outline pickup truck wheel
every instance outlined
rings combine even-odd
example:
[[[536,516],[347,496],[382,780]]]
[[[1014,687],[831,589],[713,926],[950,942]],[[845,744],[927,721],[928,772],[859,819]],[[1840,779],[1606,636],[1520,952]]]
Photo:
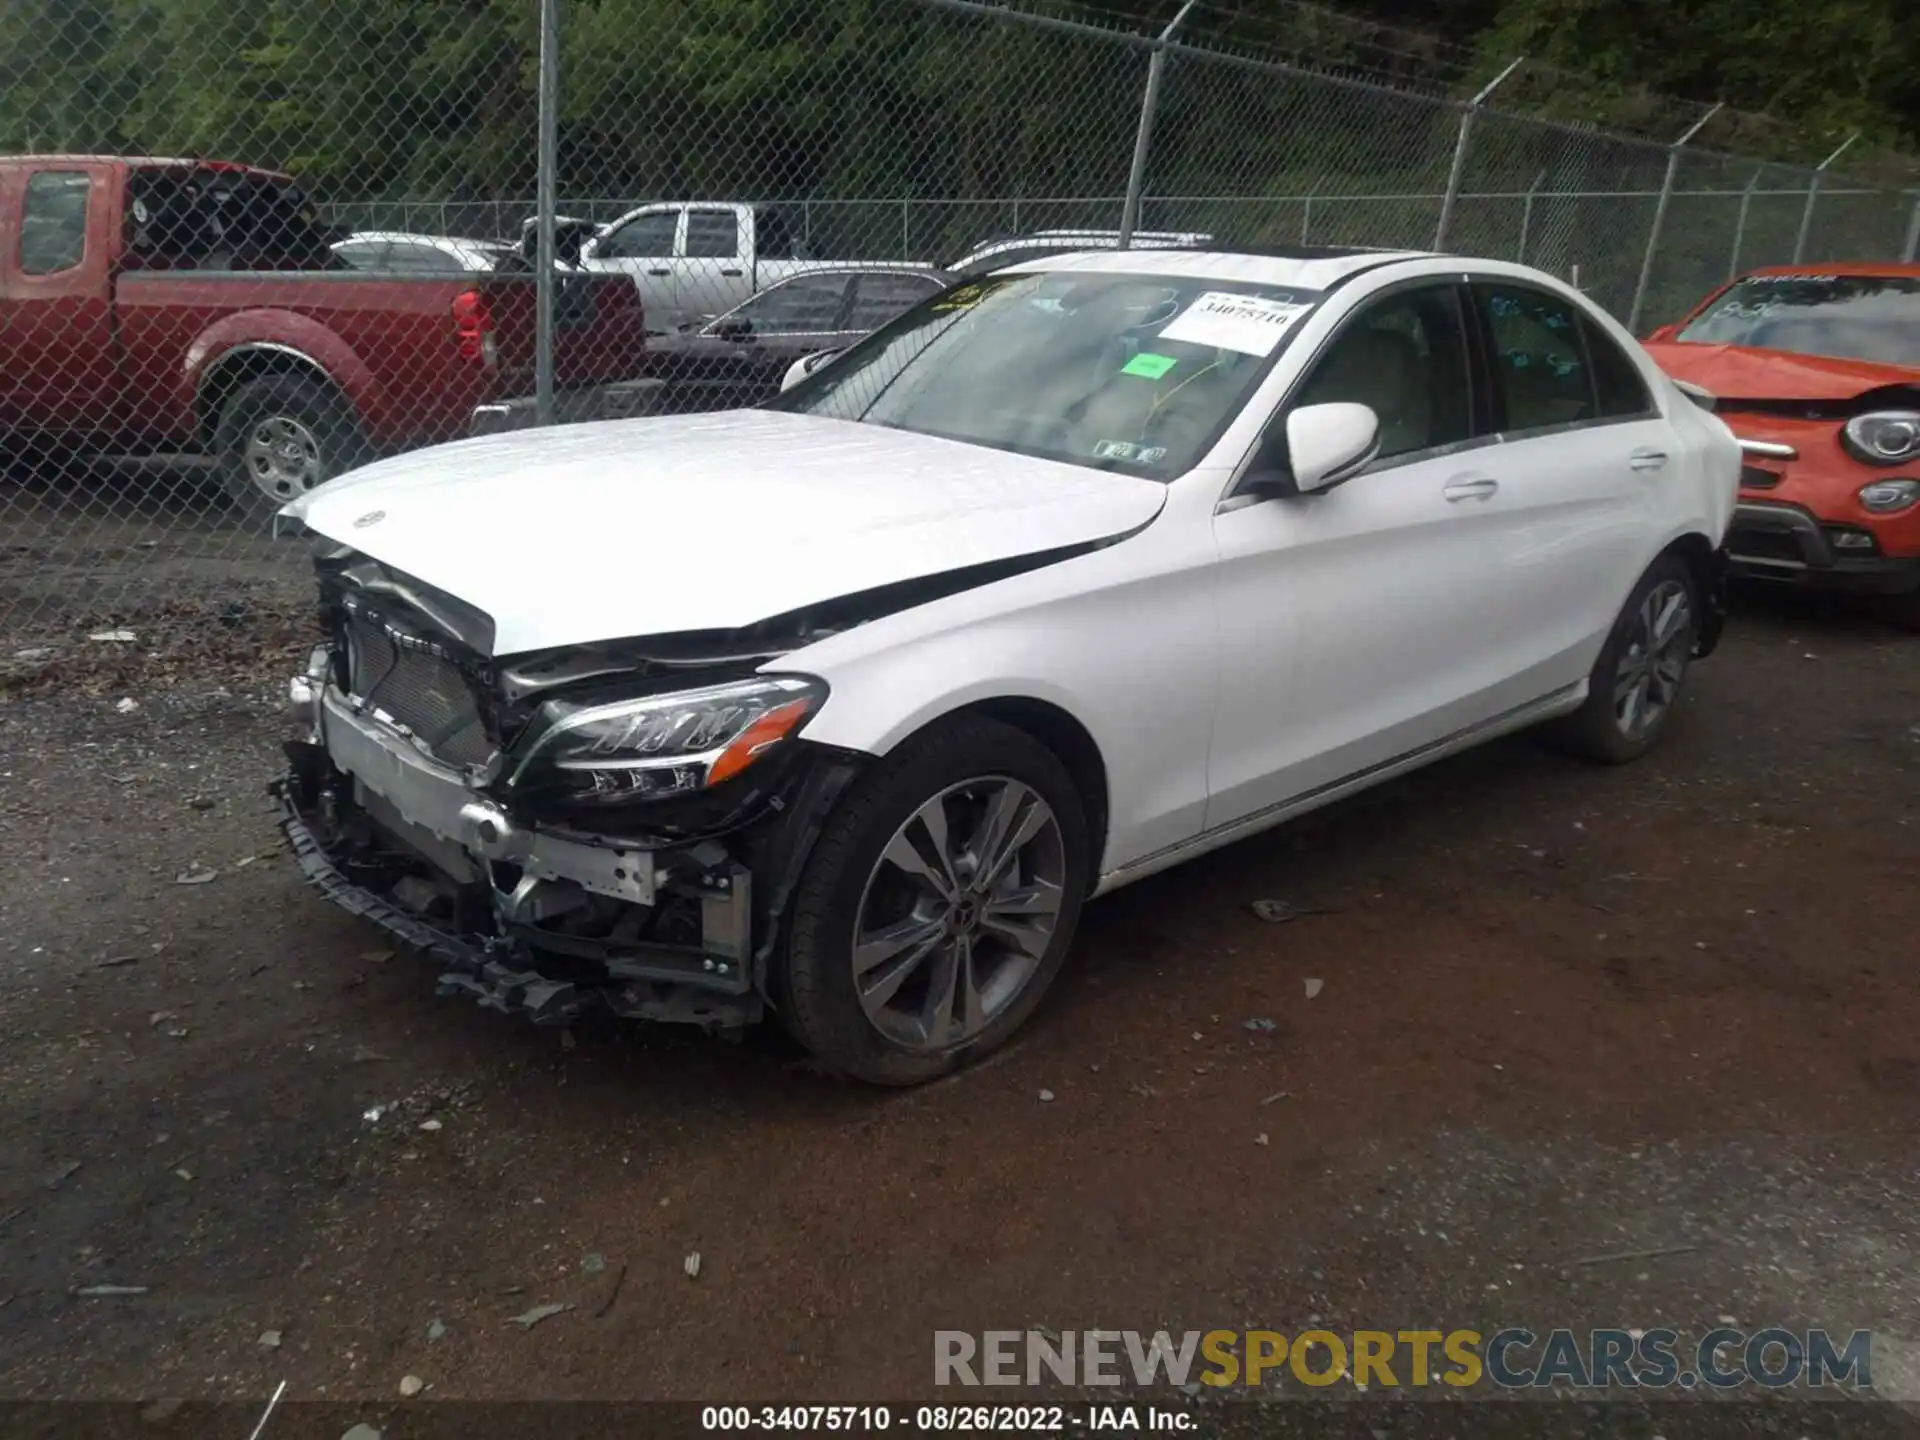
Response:
[[[1697,637],[1702,612],[1697,582],[1689,566],[1678,556],[1666,555],[1657,560],[1640,579],[1616,620],[1590,676],[1588,700],[1561,723],[1561,740],[1576,754],[1601,763],[1620,764],[1637,759],[1653,748],[1668,724],[1681,691]]]
[[[362,440],[349,407],[335,391],[320,382],[297,376],[269,376],[243,384],[230,395],[220,412],[216,435],[216,448],[223,485],[232,503],[248,518],[266,519],[280,507],[356,464]]]
[[[1021,730],[981,717],[936,726],[883,759],[845,796],[814,849],[795,899],[783,970],[774,984],[784,1021],[799,1042],[834,1069],[867,1082],[898,1087],[925,1082],[1003,1044],[1031,1015],[1054,980],[1069,947],[1087,886],[1089,845],[1081,800],[1061,761]]]

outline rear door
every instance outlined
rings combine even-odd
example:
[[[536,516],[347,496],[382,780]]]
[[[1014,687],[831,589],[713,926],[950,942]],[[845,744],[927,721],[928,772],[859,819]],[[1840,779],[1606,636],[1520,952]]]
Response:
[[[0,425],[60,433],[98,433],[116,430],[122,421],[112,303],[112,248],[106,241],[118,210],[108,170],[52,163],[10,171],[4,196],[6,253],[0,260]]]
[[[660,206],[644,210],[616,224],[607,234],[594,241],[582,264],[589,270],[627,274],[633,281],[642,299],[649,328],[665,331],[673,328],[676,306],[675,277],[680,231],[684,218],[684,207]]]
[[[695,207],[687,212],[680,257],[675,266],[675,307],[680,320],[702,323],[735,307],[752,292],[752,282],[748,275],[748,236],[742,233],[739,212],[730,206]]]
[[[1568,298],[1519,281],[1482,277],[1472,283],[1477,322],[1486,341],[1496,424],[1504,442],[1486,457],[1485,467],[1500,489],[1490,504],[1508,518],[1502,567],[1509,590],[1501,618],[1510,655],[1545,691],[1586,677],[1609,628],[1645,563],[1649,513],[1656,503],[1655,489],[1683,462],[1669,425],[1633,362],[1613,339]]]

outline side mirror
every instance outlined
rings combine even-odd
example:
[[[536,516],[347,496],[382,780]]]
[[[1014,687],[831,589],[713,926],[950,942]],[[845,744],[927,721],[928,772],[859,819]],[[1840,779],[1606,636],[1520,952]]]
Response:
[[[841,351],[835,350],[814,353],[794,362],[788,369],[783,377],[780,389],[783,394],[819,369]]]
[[[1300,407],[1287,414],[1285,431],[1292,484],[1297,494],[1322,492],[1356,475],[1375,459],[1380,449],[1379,416],[1367,405],[1348,402],[1334,402]]]
[[[754,328],[750,319],[743,316],[726,316],[713,322],[709,333],[718,338],[734,340],[746,340],[753,336]]]

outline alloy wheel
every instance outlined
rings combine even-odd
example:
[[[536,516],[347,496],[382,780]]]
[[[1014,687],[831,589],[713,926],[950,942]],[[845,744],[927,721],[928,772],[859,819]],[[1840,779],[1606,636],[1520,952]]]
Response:
[[[1621,734],[1629,740],[1639,740],[1657,727],[1677,698],[1693,646],[1695,624],[1690,594],[1684,582],[1666,579],[1649,590],[1635,616],[1614,675],[1613,718]]]
[[[953,784],[918,807],[897,830],[874,865],[862,893],[850,956],[857,997],[870,1023],[895,1045],[925,1053],[949,1052],[973,1041],[1015,1002],[1034,978],[1053,938],[1064,898],[1065,848],[1057,816],[1037,790],[1008,776],[987,776]]]

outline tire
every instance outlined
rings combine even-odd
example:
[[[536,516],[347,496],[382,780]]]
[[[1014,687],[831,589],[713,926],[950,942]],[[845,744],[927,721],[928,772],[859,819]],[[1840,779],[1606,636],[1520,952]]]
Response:
[[[1681,556],[1666,554],[1657,559],[1637,583],[1616,620],[1589,677],[1589,694],[1582,707],[1561,721],[1560,737],[1566,749],[1600,764],[1625,764],[1651,751],[1666,730],[1683,689],[1703,613],[1698,579]],[[1678,623],[1654,648],[1652,665],[1646,662],[1648,632]],[[1684,602],[1684,610],[1673,616],[1667,608],[1676,598]],[[1638,709],[1630,705],[1630,694],[1639,695]],[[1634,681],[1634,692],[1626,691],[1628,680]]]
[[[214,444],[222,486],[231,504],[247,522],[265,525],[282,505],[357,464],[364,445],[353,412],[342,396],[328,384],[302,376],[274,375],[249,381],[236,388],[221,407]]]
[[[1002,1045],[1030,1017],[1059,973],[1089,885],[1090,847],[1082,799],[1057,756],[1024,732],[986,717],[966,717],[933,726],[880,761],[842,799],[811,854],[796,894],[781,970],[772,989],[783,1020],[796,1040],[831,1069],[876,1085],[909,1086],[935,1078]],[[1025,837],[998,874],[981,877],[974,860],[994,850],[990,816]],[[947,866],[931,866],[929,814],[937,814],[947,834]],[[856,979],[856,936],[865,936],[861,977]],[[938,886],[957,875],[959,883],[943,898]]]

